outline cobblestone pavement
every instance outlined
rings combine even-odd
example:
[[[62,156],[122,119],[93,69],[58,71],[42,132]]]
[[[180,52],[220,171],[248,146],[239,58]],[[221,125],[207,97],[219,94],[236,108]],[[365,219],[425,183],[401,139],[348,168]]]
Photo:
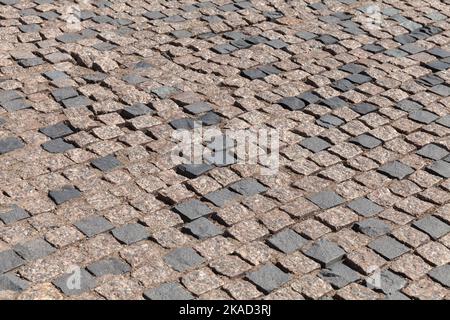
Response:
[[[450,0],[403,1],[309,0],[305,1],[221,0],[202,1],[101,0],[68,1],[44,0],[0,0],[0,299],[450,299]],[[209,128],[241,130],[276,129],[279,133],[279,172],[275,175],[261,174],[264,164],[238,163],[180,165],[171,161],[175,129],[192,129],[195,119]]]

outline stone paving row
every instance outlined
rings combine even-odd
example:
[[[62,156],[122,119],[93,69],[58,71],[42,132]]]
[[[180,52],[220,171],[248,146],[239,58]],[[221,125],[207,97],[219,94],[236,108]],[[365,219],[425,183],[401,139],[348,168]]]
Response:
[[[76,5],[54,0],[0,0],[0,299],[450,299],[450,0],[401,1],[311,0],[304,1],[226,0],[197,1],[103,0],[78,1]],[[278,174],[263,175],[265,163],[249,164],[236,163],[233,139],[227,137],[207,147],[226,155],[224,162],[207,161],[202,164],[178,164],[170,156],[177,144],[172,135],[177,129],[193,131],[199,124],[209,128],[241,130],[277,129],[280,137]]]

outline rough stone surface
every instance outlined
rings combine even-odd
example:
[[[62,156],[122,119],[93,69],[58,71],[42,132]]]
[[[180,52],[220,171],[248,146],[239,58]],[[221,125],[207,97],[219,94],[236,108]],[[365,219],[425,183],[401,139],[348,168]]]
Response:
[[[109,171],[119,166],[120,166],[120,161],[118,161],[116,157],[112,155],[109,155],[104,157],[95,159],[91,162],[93,166],[102,171]]]
[[[123,243],[128,245],[148,238],[149,234],[148,230],[140,224],[136,223],[126,225],[113,229],[112,233],[117,240]]]
[[[398,161],[395,161],[382,166],[379,169],[380,172],[387,175],[392,178],[402,179],[406,177],[407,175],[411,174],[415,171],[414,170],[408,166]]]
[[[64,186],[62,189],[58,190],[53,190],[49,192],[49,197],[58,205],[80,196],[81,194],[79,190],[73,187],[69,186]]]
[[[383,211],[383,207],[382,207],[377,204],[366,198],[359,198],[348,203],[348,207],[357,213],[365,217],[370,217],[375,215]]]
[[[320,240],[305,252],[306,255],[312,258],[320,263],[326,267],[327,267],[336,262],[342,259],[346,252],[336,244],[327,240]]]
[[[1,0],[0,87],[0,299],[358,299],[450,299],[447,266],[450,262],[450,48],[449,1],[383,1],[373,29],[373,5],[352,0],[324,1],[213,0],[135,1],[109,0],[77,1],[76,25],[65,22],[72,1],[36,0]],[[69,289],[62,279],[76,266],[89,280],[77,290]],[[377,275],[384,281],[377,287]]]
[[[197,200],[192,200],[192,201],[181,203],[175,206],[174,209],[185,218],[191,221],[204,216],[211,214],[213,211],[205,204]]]
[[[247,274],[247,278],[259,288],[265,292],[270,292],[278,288],[285,283],[290,280],[291,276],[270,263],[268,263],[257,270]]]
[[[166,283],[154,289],[150,289],[144,292],[144,296],[148,299],[153,300],[167,300],[171,301],[176,300],[190,300],[194,299],[191,293],[184,288],[178,283]]]
[[[131,269],[129,265],[123,261],[116,258],[109,258],[100,260],[91,264],[87,266],[87,270],[95,276],[100,277],[106,275],[120,275],[129,272]]]
[[[114,228],[114,226],[107,220],[103,217],[97,216],[92,216],[81,220],[75,223],[74,225],[82,232],[88,237],[91,237],[96,235],[110,230]]]
[[[200,218],[195,220],[185,225],[185,229],[189,231],[190,233],[196,237],[201,239],[205,239],[211,237],[216,236],[222,233],[222,229],[208,219],[203,217]]]
[[[360,280],[360,275],[355,271],[347,266],[341,263],[337,263],[332,265],[328,268],[322,270],[320,274],[321,278],[333,285],[333,287],[340,288],[344,287],[350,283]]]
[[[29,213],[16,205],[12,205],[12,206],[6,209],[1,210],[0,213],[0,220],[5,224],[10,224],[27,218],[30,217]]]
[[[294,231],[290,229],[285,229],[268,239],[268,243],[279,250],[285,253],[291,253],[297,250],[306,244],[307,240],[302,237]]]
[[[446,265],[440,266],[435,268],[428,273],[431,278],[448,288],[450,288],[450,265]]]
[[[413,225],[420,230],[426,233],[434,239],[437,239],[449,233],[450,231],[450,225],[444,222],[433,216],[428,216],[414,222]]]
[[[7,291],[20,292],[28,288],[29,286],[29,282],[20,278],[17,276],[13,274],[3,274],[5,275],[0,275],[0,291]]]
[[[96,281],[94,277],[88,272],[84,269],[77,269],[72,273],[66,274],[54,280],[53,284],[65,294],[69,296],[77,296],[83,293],[87,292],[95,287]]]
[[[355,229],[360,232],[363,233],[368,236],[373,237],[378,237],[386,234],[390,232],[390,228],[386,223],[381,220],[374,218],[369,218],[355,224]]]
[[[204,260],[196,251],[191,248],[179,248],[167,254],[164,258],[165,262],[169,265],[175,270],[181,272],[185,271],[198,265],[202,263]]]
[[[339,205],[344,202],[344,199],[334,192],[327,191],[323,191],[315,194],[307,198],[311,201],[318,206],[323,209],[328,209],[336,206]]]
[[[7,137],[9,138],[0,139],[0,155],[5,154],[24,147],[25,146],[23,142],[19,138],[13,137]]]
[[[257,181],[253,179],[245,179],[231,185],[230,188],[234,191],[244,196],[251,196],[259,193],[264,192],[268,189],[265,187]]]
[[[409,251],[409,249],[405,246],[399,242],[392,238],[387,236],[383,236],[373,241],[368,246],[385,258],[389,260],[392,260],[396,258]]]
[[[14,251],[10,250],[8,250],[0,252],[0,274],[3,273],[7,272],[17,267],[18,267],[24,263],[24,260],[17,255]]]
[[[29,261],[45,257],[56,251],[56,249],[43,239],[35,239],[29,241],[25,243],[16,245],[13,249],[17,253],[23,258],[28,261]]]

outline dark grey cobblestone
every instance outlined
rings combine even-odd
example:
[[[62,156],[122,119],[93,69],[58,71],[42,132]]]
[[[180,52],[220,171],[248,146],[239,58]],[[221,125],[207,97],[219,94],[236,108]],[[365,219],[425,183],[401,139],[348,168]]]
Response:
[[[306,251],[305,254],[310,257],[322,264],[323,266],[328,267],[334,263],[342,259],[346,252],[336,244],[327,240],[320,240],[314,244],[311,248]]]
[[[148,238],[150,234],[147,229],[143,226],[137,223],[132,223],[114,229],[112,232],[113,236],[119,241],[123,243],[128,245]]]
[[[450,287],[450,265],[446,265],[440,266],[435,268],[428,273],[431,278],[432,278],[443,285],[447,287]]]
[[[413,225],[417,228],[431,236],[433,239],[437,239],[445,235],[450,232],[450,225],[447,224],[437,218],[433,216],[428,216],[414,222]]]
[[[114,228],[114,226],[107,220],[103,217],[99,216],[91,216],[86,218],[85,218],[74,223],[75,226],[88,237],[92,237],[96,235],[110,230]]]
[[[324,191],[315,194],[308,197],[308,199],[318,206],[323,209],[328,209],[339,205],[343,203],[344,199],[334,192],[328,191]]]
[[[204,216],[211,214],[213,211],[205,204],[197,200],[192,200],[187,202],[181,203],[175,206],[174,209],[179,213],[185,218],[191,221]]]
[[[1,139],[0,140],[0,155],[3,154],[8,153],[13,151],[24,147],[25,146],[21,139],[14,137],[7,137],[9,138]]]
[[[51,140],[42,144],[42,148],[47,151],[51,153],[62,153],[71,149],[76,148],[71,144],[66,142],[61,138],[56,138],[58,139]]]
[[[388,270],[383,270],[380,274],[379,289],[384,293],[388,295],[393,295],[404,287],[407,283],[406,279]]]
[[[368,246],[385,258],[389,260],[392,260],[396,258],[409,251],[407,247],[402,244],[394,239],[388,236],[384,236],[372,241]]]
[[[87,292],[95,287],[96,283],[96,279],[88,272],[84,269],[81,269],[79,273],[79,280],[80,281],[75,284],[71,282],[78,281],[72,274],[66,274],[54,280],[53,284],[61,290],[65,294],[72,296],[76,296],[81,294]]]
[[[216,225],[206,218],[202,217],[201,217],[185,225],[185,229],[191,233],[191,234],[200,239],[205,239],[207,238],[216,236],[222,233],[222,229]]]
[[[21,266],[24,262],[24,260],[17,255],[13,250],[8,250],[4,251],[0,251],[0,274],[3,273],[10,271],[17,267]]]
[[[354,200],[349,203],[348,202],[348,207],[357,213],[365,217],[370,217],[375,215],[383,211],[383,207],[382,207],[370,200],[364,197],[363,198],[359,198]]]
[[[56,251],[56,249],[49,244],[49,243],[42,239],[35,239],[22,244],[19,244],[14,247],[14,251],[20,255],[24,259],[29,261],[45,257]]]
[[[302,237],[294,231],[290,229],[286,229],[280,232],[279,232],[268,239],[268,243],[277,249],[285,253],[291,253],[299,249],[307,243],[307,240]]]
[[[93,166],[102,171],[109,171],[114,169],[120,166],[121,164],[119,160],[113,155],[107,155],[107,156],[99,158],[96,159],[91,162]]]
[[[440,160],[436,160],[438,161],[435,161],[426,168],[433,173],[438,175],[444,178],[450,178],[450,164],[447,162]]]
[[[95,276],[100,277],[106,275],[119,275],[127,273],[132,270],[128,264],[121,260],[116,258],[108,258],[106,259],[100,260],[91,264],[87,266],[87,270]]]
[[[195,298],[184,288],[180,284],[176,283],[167,283],[153,289],[150,289],[143,294],[147,299],[154,300],[191,300]]]
[[[247,273],[247,278],[258,287],[265,292],[270,292],[276,289],[288,281],[291,277],[290,275],[284,272],[272,264],[268,263],[257,270],[253,272]]]
[[[196,252],[191,248],[179,248],[167,254],[164,258],[165,262],[169,265],[175,270],[181,272],[185,271],[196,266],[204,262],[204,259]]]
[[[82,193],[77,189],[73,187],[69,186],[65,186],[62,188],[57,190],[53,190],[49,192],[49,197],[57,204],[61,204],[72,199],[79,197]]]
[[[0,213],[0,219],[3,223],[8,224],[10,224],[27,218],[30,217],[29,213],[25,210],[16,205],[12,205],[12,206],[5,210],[5,209],[1,210]]]
[[[264,192],[268,189],[260,183],[254,179],[245,179],[230,185],[231,189],[236,192],[244,196],[251,196],[260,193]]]
[[[415,172],[414,171],[411,167],[410,167],[406,165],[399,161],[395,161],[381,166],[379,169],[380,172],[385,174],[392,178],[403,179],[407,176]]]
[[[346,286],[351,283],[358,281],[362,277],[358,273],[349,267],[344,264],[340,263],[335,263],[328,268],[321,270],[320,277],[331,284],[335,287],[340,289]]]
[[[20,292],[28,288],[29,286],[29,282],[20,278],[17,276],[13,274],[3,274],[5,275],[0,275],[0,291],[7,291]]]
[[[381,220],[373,218],[372,218],[361,221],[355,224],[355,229],[360,232],[363,233],[368,236],[373,237],[378,237],[386,234],[390,232],[391,230],[389,226]]]

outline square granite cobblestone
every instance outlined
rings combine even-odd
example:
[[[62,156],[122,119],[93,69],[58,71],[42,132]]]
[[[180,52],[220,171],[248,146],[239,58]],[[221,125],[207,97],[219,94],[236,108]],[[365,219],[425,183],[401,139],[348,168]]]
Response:
[[[24,147],[25,146],[21,139],[14,137],[7,137],[9,138],[0,139],[0,155],[5,154]]]
[[[265,192],[267,189],[266,187],[254,179],[246,179],[239,181],[231,185],[230,184],[230,189],[244,196],[252,196],[259,193]]]
[[[171,300],[169,301],[178,300],[190,300],[194,299],[193,295],[178,283],[165,283],[156,288],[145,291],[144,294],[145,298],[152,300]]]
[[[95,276],[100,277],[106,275],[119,275],[124,274],[130,271],[131,267],[126,263],[116,258],[109,258],[100,260],[91,264],[87,266],[87,270]]]
[[[12,205],[12,206],[5,210],[5,209],[1,210],[0,213],[0,219],[3,223],[7,224],[11,224],[13,223],[27,218],[30,217],[29,213],[23,209],[16,205]]]
[[[254,284],[259,288],[265,292],[270,292],[278,288],[285,283],[291,279],[291,275],[284,272],[274,265],[269,263],[256,270],[247,274],[247,278]]]
[[[392,260],[396,258],[409,251],[407,247],[396,240],[388,236],[383,236],[371,242],[368,246],[385,258],[389,260]]]
[[[197,200],[192,200],[183,203],[177,204],[174,208],[177,212],[190,221],[194,220],[201,217],[206,216],[212,213],[214,211],[205,204]]]
[[[59,123],[57,124],[40,129],[41,132],[47,136],[52,139],[60,138],[69,135],[73,133],[73,131],[70,127],[63,123]]]
[[[320,263],[324,266],[327,267],[338,261],[342,259],[346,252],[336,244],[327,240],[320,240],[314,244],[304,253],[308,256]]]
[[[58,288],[65,294],[69,296],[76,296],[81,294],[87,292],[95,287],[96,283],[96,279],[88,272],[84,269],[81,269],[79,275],[79,280],[72,278],[73,274],[66,274],[54,280],[53,284]],[[74,285],[73,283],[75,280],[78,282]]]
[[[164,258],[165,262],[169,265],[175,270],[181,272],[185,271],[199,265],[205,261],[196,251],[191,248],[179,248],[167,254]]]
[[[102,171],[109,171],[114,169],[119,166],[121,164],[119,160],[113,155],[107,155],[107,156],[95,159],[91,162],[93,166]]]
[[[74,224],[76,227],[88,237],[91,237],[96,235],[110,230],[114,228],[113,224],[112,224],[107,220],[103,217],[99,216],[91,216],[78,221]]]
[[[0,291],[4,291],[21,292],[25,290],[29,287],[29,282],[13,274],[2,274],[4,275],[0,275]]]
[[[430,277],[446,287],[450,287],[450,265],[446,265],[440,266],[435,268],[428,273]]]
[[[444,178],[450,178],[450,163],[446,161],[438,160],[436,161],[435,161],[426,168],[432,173],[435,174]]]
[[[352,201],[347,204],[348,207],[357,213],[365,217],[370,217],[375,215],[383,211],[383,207],[382,207],[370,200],[364,197],[363,198],[359,198]]]
[[[25,261],[14,252],[15,251],[9,250],[5,250],[7,251],[1,251],[0,254],[0,274],[10,271],[22,265]]]
[[[302,237],[294,231],[290,229],[286,229],[274,235],[268,239],[268,243],[277,249],[285,253],[292,253],[299,249],[307,243],[307,240]]]
[[[341,204],[344,202],[344,199],[340,196],[334,192],[330,191],[324,191],[312,195],[307,197],[307,198],[322,209],[327,209],[332,208]]]
[[[57,190],[53,190],[49,191],[49,197],[57,204],[61,204],[72,199],[80,197],[81,193],[79,190],[71,186],[65,186],[62,188]]]
[[[395,162],[388,163],[380,167],[379,170],[382,173],[392,178],[403,179],[407,176],[415,172],[414,171],[411,167],[410,167],[399,161],[393,161]]]
[[[187,223],[184,227],[187,231],[196,237],[200,239],[205,239],[211,237],[217,236],[223,232],[222,229],[208,219],[203,217],[201,217],[191,222]]]
[[[34,260],[45,257],[56,251],[56,249],[43,239],[35,239],[25,243],[16,245],[13,250],[20,255],[24,259],[29,261]]]
[[[413,223],[413,226],[426,233],[434,239],[437,239],[445,235],[450,232],[450,225],[442,221],[434,216],[428,216],[418,220]]]
[[[391,231],[390,227],[384,222],[382,220],[374,218],[368,218],[370,219],[363,220],[355,224],[355,229],[360,232],[363,233],[368,236],[373,238],[381,236],[387,234]]]
[[[435,160],[439,160],[449,155],[449,152],[445,149],[437,145],[433,144],[428,144],[417,151],[417,155],[418,154],[424,157]]]
[[[361,279],[361,276],[355,271],[349,267],[344,264],[340,263],[335,263],[328,268],[321,270],[320,277],[335,287],[340,289],[346,286],[351,283],[352,283]]]
[[[104,300],[262,300],[271,299],[376,300],[448,300],[450,296],[450,76],[449,1],[386,1],[375,11],[381,18],[381,28],[370,28],[366,20],[374,17],[374,4],[353,0],[319,1],[218,0],[184,1],[131,1],[113,0],[77,1],[79,23],[69,25],[61,0],[1,0],[0,147],[0,298],[23,300]]]
[[[140,224],[136,223],[132,223],[114,229],[112,232],[113,236],[120,242],[128,245],[148,238],[150,234],[146,228]]]

